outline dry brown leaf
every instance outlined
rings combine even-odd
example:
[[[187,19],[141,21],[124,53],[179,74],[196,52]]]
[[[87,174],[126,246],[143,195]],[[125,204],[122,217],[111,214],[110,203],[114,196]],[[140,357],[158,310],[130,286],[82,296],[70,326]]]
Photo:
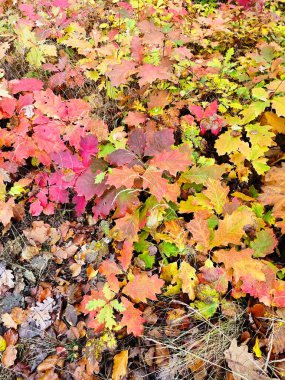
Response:
[[[13,329],[10,329],[5,332],[4,336],[3,336],[6,342],[7,346],[15,346],[17,344],[19,336],[18,332]]]
[[[16,359],[17,355],[17,349],[12,345],[11,345],[7,347],[2,356],[2,363],[4,367],[9,367],[13,366],[14,363]]]
[[[23,310],[22,308],[16,307],[12,309],[11,315],[14,321],[19,325],[23,324],[27,320],[29,313],[29,311],[27,310]]]
[[[167,365],[169,361],[170,355],[169,349],[161,344],[156,344],[155,349],[155,361],[157,366],[163,366]]]
[[[42,244],[48,240],[50,236],[50,230],[51,228],[49,224],[44,223],[44,221],[34,221],[32,224],[32,228],[27,230],[23,230],[24,234],[31,244]]]
[[[77,263],[74,263],[70,265],[69,268],[72,273],[72,277],[77,277],[81,272],[81,267],[82,267],[81,265]]]
[[[112,376],[112,380],[120,380],[125,376],[127,375],[128,355],[128,350],[124,350],[114,356],[114,362]]]
[[[40,248],[36,246],[26,245],[21,254],[22,261],[23,260],[30,261],[34,256],[38,255],[40,251],[39,249]]]
[[[3,286],[5,286],[9,288],[13,288],[15,285],[13,272],[11,270],[0,267],[0,288]]]
[[[146,363],[149,367],[153,365],[155,352],[155,347],[153,346],[154,347],[150,347],[150,349],[145,353],[144,358],[144,359]]]
[[[18,329],[17,328],[17,323],[13,320],[12,316],[8,313],[4,313],[1,318],[2,321],[5,327],[10,328]]]
[[[39,372],[44,372],[53,368],[54,368],[57,363],[58,359],[59,359],[57,355],[50,355],[38,365],[37,370]]]
[[[231,343],[230,347],[224,352],[225,358],[229,367],[232,371],[234,379],[237,380],[270,380],[266,373],[262,368],[262,362],[255,360],[253,354],[248,352],[248,347],[245,345],[239,347],[235,338]]]
[[[272,335],[273,333],[272,348],[272,352],[276,354],[279,354],[284,352],[285,350],[285,324],[281,322],[275,322],[273,328]]]

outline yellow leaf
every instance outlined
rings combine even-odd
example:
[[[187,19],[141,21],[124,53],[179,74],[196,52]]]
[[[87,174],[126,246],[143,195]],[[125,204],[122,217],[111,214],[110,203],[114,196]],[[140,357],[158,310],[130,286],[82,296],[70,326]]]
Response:
[[[256,339],[255,344],[253,348],[253,352],[255,353],[256,357],[260,358],[262,357],[262,353],[260,349],[259,342],[259,340],[256,336]]]
[[[251,202],[249,201],[254,201],[255,199],[240,192],[235,192],[231,194],[231,196],[241,199],[245,201]]]
[[[274,113],[272,112],[265,112],[262,116],[260,123],[262,125],[269,125],[272,127],[272,131],[276,133],[285,133],[285,118],[279,117]]]
[[[254,98],[264,101],[266,101],[267,100],[269,96],[267,91],[263,88],[253,88],[252,90],[252,94]]]
[[[207,196],[209,199],[215,210],[218,214],[222,214],[223,208],[228,199],[227,197],[229,192],[229,188],[227,187],[222,186],[221,182],[222,181],[209,178],[207,182],[206,183],[207,189],[203,191],[203,194]]]
[[[221,155],[229,154],[238,150],[241,140],[240,141],[240,136],[236,136],[231,130],[229,130],[224,133],[220,135],[218,139],[216,140],[215,147],[217,151],[218,154]]]
[[[0,337],[0,350],[1,352],[5,351],[6,347],[6,343],[5,339],[1,336]]]
[[[281,97],[277,97],[273,98],[272,103],[272,107],[275,109],[277,116],[285,116],[285,96]]]
[[[190,300],[194,300],[195,298],[195,287],[198,285],[199,281],[196,275],[196,269],[186,262],[182,262],[182,263],[179,270],[179,277],[182,282],[182,290],[183,292],[188,294]]]
[[[57,55],[57,51],[56,46],[51,44],[46,44],[48,45],[43,45],[41,48],[45,56],[49,56],[56,57]]]
[[[127,374],[128,354],[128,350],[125,350],[114,356],[114,362],[112,376],[112,380],[121,380]]]

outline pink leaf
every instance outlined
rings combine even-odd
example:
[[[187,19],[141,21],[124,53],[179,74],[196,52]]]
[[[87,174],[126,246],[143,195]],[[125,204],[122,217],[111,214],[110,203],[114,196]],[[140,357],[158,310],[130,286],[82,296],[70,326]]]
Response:
[[[33,78],[23,78],[19,80],[18,79],[12,80],[9,83],[10,90],[12,94],[16,94],[20,92],[29,91],[38,91],[42,90],[43,86],[43,82],[37,79]]]

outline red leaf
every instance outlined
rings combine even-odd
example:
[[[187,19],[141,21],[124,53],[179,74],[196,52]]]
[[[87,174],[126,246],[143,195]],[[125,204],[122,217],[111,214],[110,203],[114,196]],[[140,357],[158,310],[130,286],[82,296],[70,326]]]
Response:
[[[113,292],[118,292],[120,288],[119,282],[116,276],[117,275],[122,273],[122,271],[119,267],[114,261],[108,260],[104,260],[100,266],[99,269],[100,274],[101,274],[106,277],[111,290],[115,291]]]
[[[146,115],[140,112],[134,112],[130,111],[128,114],[128,115],[124,120],[125,123],[130,126],[137,126],[141,124],[144,124],[147,118],[146,119]]]
[[[170,146],[174,144],[174,139],[173,130],[169,129],[163,129],[163,130],[155,132],[151,135],[147,135],[147,139],[146,146],[144,154],[147,156],[152,156],[162,151],[170,148]]]
[[[118,258],[122,266],[125,271],[129,268],[132,259],[133,253],[133,244],[126,240],[127,241],[124,241],[123,247],[121,251],[121,255]]]
[[[142,313],[139,309],[135,308],[133,304],[124,297],[122,299],[123,306],[124,304],[125,309],[122,313],[123,317],[120,323],[122,327],[126,326],[127,328],[127,333],[129,334],[134,333],[132,334],[136,337],[142,335],[144,329],[143,324],[145,321],[142,317]]]
[[[137,235],[139,230],[139,219],[137,214],[136,212],[132,214],[128,213],[123,217],[118,219],[116,219],[116,224],[114,228],[114,232],[118,234],[117,235],[116,237],[118,241],[122,241],[126,239],[131,242],[139,240]]]
[[[38,91],[42,90],[43,86],[43,82],[35,78],[23,78],[19,80],[18,79],[12,80],[9,83],[9,87],[12,94],[16,94],[20,92],[29,91]]]
[[[95,175],[90,168],[89,168],[86,172],[80,175],[77,180],[75,186],[75,190],[79,196],[84,196],[87,201],[91,199],[94,195],[100,196],[102,195],[106,188],[105,183],[103,182],[99,184],[95,184]]]
[[[11,118],[13,115],[16,107],[17,101],[15,98],[7,98],[3,97],[0,101],[0,119]]]
[[[128,142],[127,143],[129,147],[134,153],[140,157],[143,157],[146,144],[146,136],[143,130],[141,129],[136,129],[130,133],[128,138]]]
[[[121,166],[136,162],[136,155],[132,152],[128,150],[124,149],[119,149],[113,152],[108,155],[107,160],[111,165]]]
[[[121,63],[116,65],[112,65],[111,70],[107,72],[108,77],[109,76],[112,86],[118,86],[122,84],[126,84],[128,81],[129,76],[133,74],[137,71],[135,68],[135,63],[130,61],[124,60],[123,59]]]
[[[35,101],[35,107],[40,110],[43,114],[55,119],[62,119],[66,118],[67,114],[67,109],[65,103],[62,101],[60,96],[56,96],[52,91],[51,89],[47,89],[46,91],[35,91],[34,95]]]
[[[79,152],[81,155],[83,159],[83,163],[86,167],[87,166],[90,160],[91,156],[95,156],[98,151],[98,141],[96,137],[95,136],[90,134],[83,138],[81,138],[80,144],[80,148]]]

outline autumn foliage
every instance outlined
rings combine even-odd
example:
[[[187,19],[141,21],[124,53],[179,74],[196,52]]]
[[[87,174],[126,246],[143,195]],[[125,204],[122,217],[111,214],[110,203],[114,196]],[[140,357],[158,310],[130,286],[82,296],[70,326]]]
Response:
[[[160,343],[139,354],[138,338],[162,339],[161,325],[176,326],[167,336],[178,336],[206,321],[213,326],[220,320],[237,318],[237,306],[250,327],[243,328],[224,352],[223,362],[213,364],[225,369],[227,378],[241,379],[238,374],[246,374],[248,379],[285,378],[285,368],[279,364],[285,353],[285,341],[276,343],[276,329],[284,329],[285,291],[284,245],[285,223],[285,59],[284,1],[197,2],[188,0],[106,1],[46,0],[41,2],[0,0],[0,67],[0,211],[1,233],[0,291],[3,298],[10,301],[0,307],[2,325],[0,343],[3,367],[10,373],[29,379],[100,379],[139,379],[171,364],[171,351]],[[195,358],[195,363],[188,364],[186,378],[208,378],[212,364],[204,358]],[[51,350],[31,362],[24,356],[22,346],[31,356],[34,349],[29,339],[50,339]],[[134,357],[144,356],[150,371],[141,372]],[[242,368],[246,361],[252,362],[247,368]]]

